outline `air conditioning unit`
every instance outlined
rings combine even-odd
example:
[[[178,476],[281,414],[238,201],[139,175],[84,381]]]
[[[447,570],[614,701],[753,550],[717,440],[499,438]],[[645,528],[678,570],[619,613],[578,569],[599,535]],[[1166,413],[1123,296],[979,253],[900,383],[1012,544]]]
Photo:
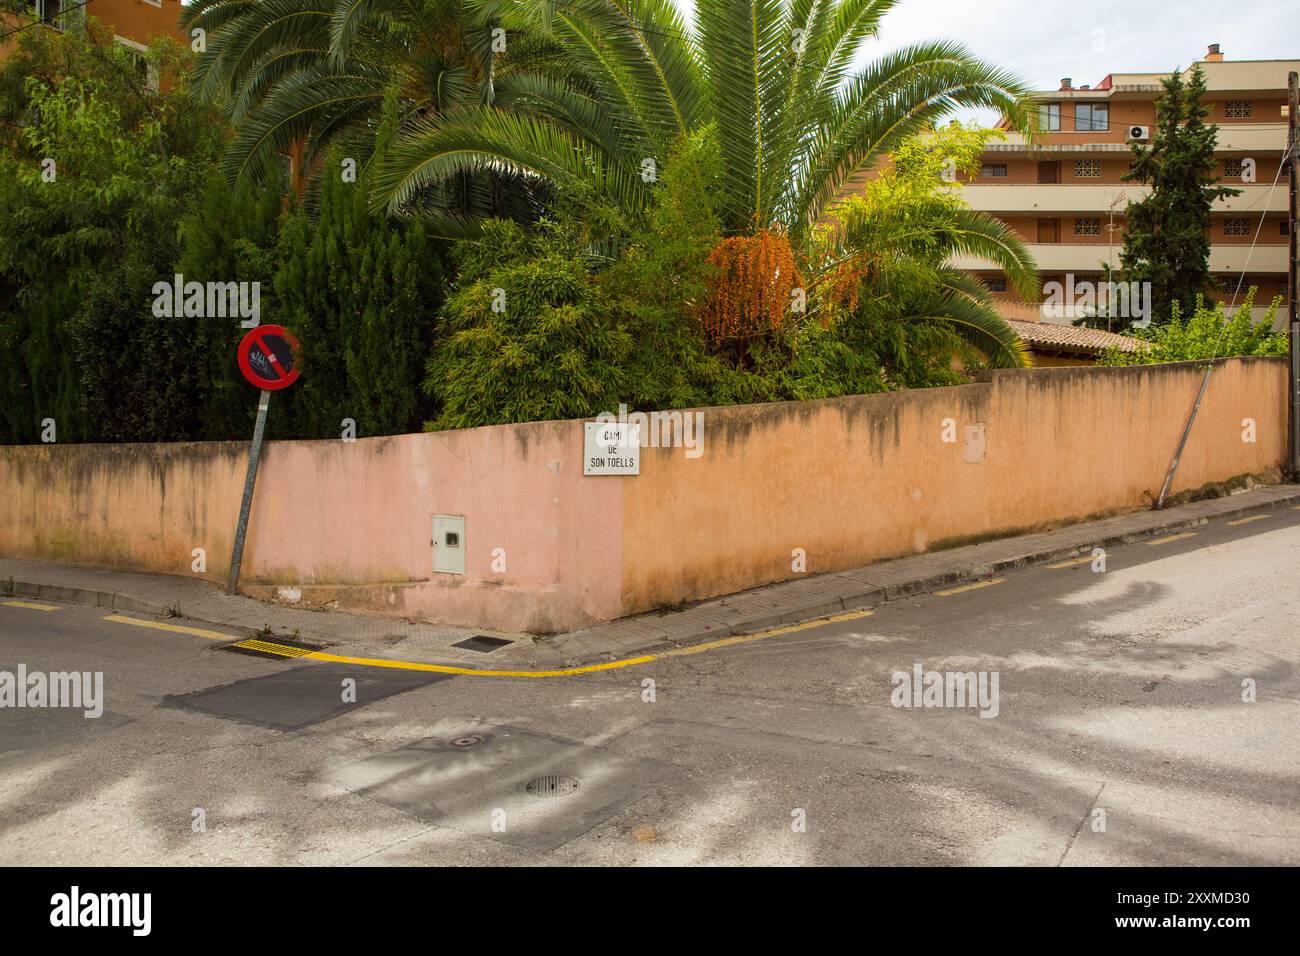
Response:
[[[1146,141],[1150,139],[1150,127],[1142,125],[1135,125],[1128,128],[1127,139],[1131,141]]]

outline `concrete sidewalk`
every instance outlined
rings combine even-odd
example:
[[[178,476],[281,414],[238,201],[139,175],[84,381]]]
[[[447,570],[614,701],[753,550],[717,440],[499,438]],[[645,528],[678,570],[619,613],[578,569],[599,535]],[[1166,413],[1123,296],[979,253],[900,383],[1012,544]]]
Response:
[[[0,590],[21,596],[85,603],[118,611],[182,617],[246,633],[267,628],[278,634],[322,642],[348,655],[489,667],[544,668],[579,665],[748,632],[877,605],[897,597],[979,579],[1009,568],[1065,559],[1105,547],[1199,526],[1214,520],[1300,505],[1300,486],[1286,484],[1173,507],[1160,512],[1143,511],[1051,530],[877,563],[859,569],[813,575],[704,602],[684,609],[648,613],[562,635],[541,637],[418,623],[350,612],[301,610],[225,594],[204,581],[169,576],[103,571],[49,563],[0,558]],[[453,646],[477,635],[498,637],[511,642],[488,653]]]
[[[212,625],[243,638],[268,629],[279,636],[292,637],[365,652],[364,656],[386,657],[481,665],[485,655],[452,646],[480,634],[532,645],[532,636],[405,621],[400,618],[337,611],[300,609],[227,593],[204,580],[165,575],[101,570],[61,564],[0,558],[0,593],[48,600],[88,604],[110,611],[176,618]]]

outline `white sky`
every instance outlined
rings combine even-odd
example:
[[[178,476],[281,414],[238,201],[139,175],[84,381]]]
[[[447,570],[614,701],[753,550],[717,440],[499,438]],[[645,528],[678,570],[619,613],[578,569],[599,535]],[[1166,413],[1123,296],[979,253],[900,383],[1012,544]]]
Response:
[[[977,56],[1020,75],[1036,89],[1056,90],[1062,77],[1071,77],[1076,85],[1095,85],[1111,72],[1170,72],[1204,56],[1209,43],[1219,43],[1227,59],[1300,59],[1300,0],[1247,0],[1227,3],[1219,0],[1020,0],[903,0],[883,19],[879,41],[870,41],[865,54],[871,57],[929,38],[961,41]],[[681,10],[689,11],[694,0],[674,0]]]

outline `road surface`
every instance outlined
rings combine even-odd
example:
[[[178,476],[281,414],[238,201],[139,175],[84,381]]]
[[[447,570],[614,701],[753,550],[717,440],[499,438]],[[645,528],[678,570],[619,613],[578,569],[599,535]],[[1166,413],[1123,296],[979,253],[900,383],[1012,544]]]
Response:
[[[597,674],[539,679],[465,677],[246,656],[204,637],[112,620],[93,608],[33,601],[0,603],[0,673],[102,672],[103,714],[85,718],[83,708],[0,708],[0,859],[12,864],[1037,864],[1300,864],[1300,624],[1300,511],[1287,510],[1112,549],[1098,571],[1092,563],[1018,570],[972,588],[902,599],[846,619]],[[926,701],[896,688],[919,672],[984,676],[984,706],[893,706]]]

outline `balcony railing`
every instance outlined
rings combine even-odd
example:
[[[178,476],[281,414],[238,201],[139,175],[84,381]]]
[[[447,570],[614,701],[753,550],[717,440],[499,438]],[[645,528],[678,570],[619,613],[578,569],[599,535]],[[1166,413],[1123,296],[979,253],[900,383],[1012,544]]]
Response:
[[[1041,272],[1054,272],[1097,273],[1105,262],[1116,268],[1120,265],[1121,243],[1110,246],[1103,244],[1031,243],[1027,247]],[[1209,265],[1210,271],[1216,273],[1238,273],[1243,272],[1273,274],[1287,272],[1288,245],[1275,243],[1267,245],[1256,245],[1252,252],[1249,244],[1232,245],[1218,244],[1211,246]],[[971,255],[962,255],[951,258],[950,264],[957,268],[976,270],[997,270],[997,266],[990,261]]]
[[[1137,184],[1107,183],[1018,184],[990,183],[980,181],[961,186],[961,197],[974,209],[994,213],[1035,215],[1049,213],[1108,213],[1113,207],[1119,217],[1129,202],[1139,201],[1149,194],[1151,188]],[[1237,213],[1286,212],[1288,207],[1288,190],[1284,179],[1274,188],[1271,183],[1242,184],[1224,180],[1223,184],[1242,191],[1239,195],[1218,200],[1212,207],[1215,213]]]

